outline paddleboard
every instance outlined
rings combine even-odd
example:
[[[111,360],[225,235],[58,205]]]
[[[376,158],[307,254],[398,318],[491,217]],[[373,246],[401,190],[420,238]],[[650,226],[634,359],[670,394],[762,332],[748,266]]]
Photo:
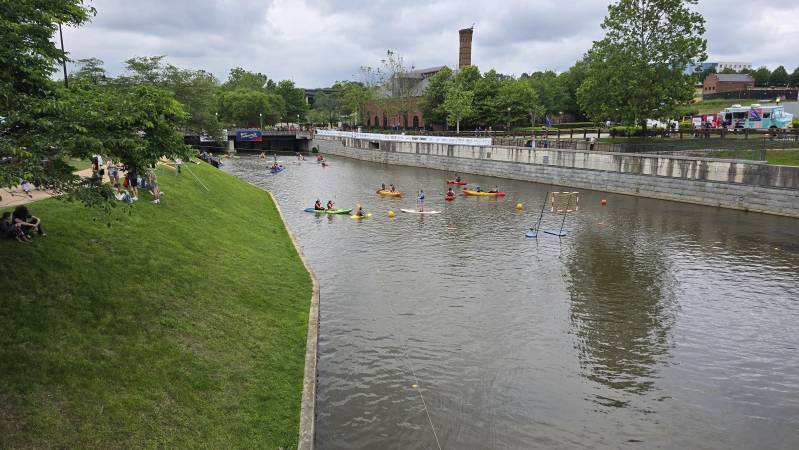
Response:
[[[411,209],[400,209],[401,212],[412,214],[426,214],[424,215],[440,214],[440,211],[433,211],[429,210],[419,211]]]

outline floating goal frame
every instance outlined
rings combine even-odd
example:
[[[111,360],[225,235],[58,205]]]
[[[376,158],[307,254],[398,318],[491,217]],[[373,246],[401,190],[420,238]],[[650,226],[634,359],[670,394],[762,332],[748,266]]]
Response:
[[[563,230],[567,214],[571,212],[575,212],[579,210],[579,192],[547,192],[543,202],[539,218],[535,226],[530,228],[525,236],[536,239],[539,233],[548,204],[549,206],[549,212],[555,215],[563,214],[559,230],[549,229],[544,229],[542,232],[560,237],[566,236],[568,233]]]

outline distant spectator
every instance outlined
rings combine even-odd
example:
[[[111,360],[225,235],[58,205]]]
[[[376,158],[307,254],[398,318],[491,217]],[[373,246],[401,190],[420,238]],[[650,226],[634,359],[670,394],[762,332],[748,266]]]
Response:
[[[181,167],[183,163],[182,159],[180,157],[176,157],[174,161],[175,161],[176,172],[177,174],[181,174]]]
[[[26,195],[31,198],[32,198],[31,190],[29,182],[26,180],[20,180],[20,184],[21,188]]]
[[[108,176],[109,178],[109,182],[113,185],[119,183],[119,172],[118,167],[114,164],[112,160],[109,160],[106,167]]]
[[[2,215],[2,219],[0,219],[0,237],[4,238],[15,239],[21,242],[31,240],[22,230],[21,226],[13,222],[11,212],[5,211]]]
[[[132,193],[132,197],[133,201],[138,200],[138,189],[139,183],[138,178],[138,173],[135,167],[129,167],[126,174],[126,186],[130,188]]]
[[[21,229],[28,237],[35,229],[41,237],[46,235],[43,230],[41,221],[38,217],[32,216],[26,206],[21,205],[16,208],[12,214],[12,222],[21,227]]]
[[[157,182],[156,172],[155,165],[151,165],[147,170],[148,185],[151,193],[155,199],[151,202],[155,204],[160,204],[161,192]]]

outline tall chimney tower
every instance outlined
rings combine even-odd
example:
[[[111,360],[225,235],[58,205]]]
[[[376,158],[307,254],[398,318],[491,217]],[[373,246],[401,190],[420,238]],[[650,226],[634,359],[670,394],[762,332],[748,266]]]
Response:
[[[472,27],[459,30],[460,45],[459,52],[459,61],[458,68],[460,69],[471,65],[471,52],[473,32],[473,27]]]

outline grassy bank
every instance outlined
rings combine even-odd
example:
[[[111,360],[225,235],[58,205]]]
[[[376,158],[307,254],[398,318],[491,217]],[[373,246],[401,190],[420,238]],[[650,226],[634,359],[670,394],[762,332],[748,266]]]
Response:
[[[267,193],[207,165],[190,166],[210,190],[208,194],[185,170],[181,176],[159,168],[164,197],[160,206],[146,202],[150,194],[142,194],[133,211],[110,227],[93,212],[77,204],[51,199],[29,205],[33,214],[42,218],[48,235],[29,244],[1,241],[0,363],[0,448],[271,448],[296,446],[311,282]]]

